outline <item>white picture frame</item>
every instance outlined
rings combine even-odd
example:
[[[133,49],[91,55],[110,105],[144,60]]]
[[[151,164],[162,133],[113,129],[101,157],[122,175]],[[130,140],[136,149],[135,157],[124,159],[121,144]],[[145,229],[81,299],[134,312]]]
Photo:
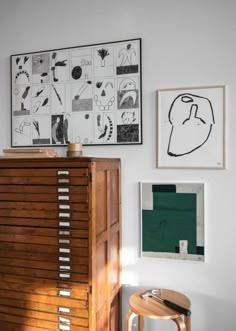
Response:
[[[205,184],[203,183],[150,182],[144,181],[140,183],[140,192],[141,240],[141,257],[147,257],[194,261],[205,262],[205,222],[204,217],[205,193]]]
[[[225,101],[226,87],[223,85],[209,86],[161,89],[157,90],[157,168],[200,168],[225,169]]]

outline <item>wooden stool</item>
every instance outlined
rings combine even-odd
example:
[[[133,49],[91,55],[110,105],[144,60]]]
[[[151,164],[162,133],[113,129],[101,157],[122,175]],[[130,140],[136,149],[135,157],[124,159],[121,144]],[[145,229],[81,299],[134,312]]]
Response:
[[[153,319],[168,320],[173,320],[176,324],[178,328],[178,331],[190,331],[191,325],[191,320],[190,316],[186,316],[168,307],[160,301],[159,302],[150,297],[141,298],[141,296],[146,290],[140,290],[131,295],[129,299],[129,307],[130,309],[126,316],[126,331],[132,331],[132,322],[134,317],[138,315],[138,331],[144,331],[144,317]],[[185,308],[189,309],[191,304],[190,300],[184,295],[178,292],[165,289],[160,290],[162,294],[161,296],[162,298],[173,302]]]

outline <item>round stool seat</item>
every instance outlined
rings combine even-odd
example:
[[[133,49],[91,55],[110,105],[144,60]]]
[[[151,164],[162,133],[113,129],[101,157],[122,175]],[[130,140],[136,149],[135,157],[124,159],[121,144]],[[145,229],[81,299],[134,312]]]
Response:
[[[140,331],[144,329],[144,322],[143,317],[147,318],[165,320],[173,320],[177,324],[178,330],[183,331],[190,331],[190,316],[185,316],[177,311],[169,307],[162,302],[155,299],[151,297],[140,297],[146,290],[140,290],[131,295],[129,299],[129,306],[130,310],[127,314],[126,319],[126,331],[132,331],[132,321],[135,316],[138,316],[139,326],[138,330]],[[178,305],[183,307],[189,309],[191,304],[190,300],[184,295],[182,293],[165,289],[161,289],[161,298],[173,302]]]

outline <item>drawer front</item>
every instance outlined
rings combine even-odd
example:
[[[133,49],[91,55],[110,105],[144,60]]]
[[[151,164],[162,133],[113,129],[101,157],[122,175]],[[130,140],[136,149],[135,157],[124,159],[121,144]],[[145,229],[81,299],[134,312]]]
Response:
[[[13,169],[0,169],[0,177],[34,177],[38,178],[43,177],[56,177],[60,178],[65,177],[88,177],[88,168],[62,168],[58,169],[58,168],[53,169],[49,168],[41,169],[43,168],[25,169],[20,169],[17,168]]]
[[[1,276],[0,291],[0,328],[6,330],[17,330],[17,326],[24,325],[24,331],[43,331],[47,330],[68,331],[89,331],[88,313],[89,253],[89,177],[87,168],[69,169],[0,169],[0,272]]]
[[[61,229],[65,228],[66,229],[88,229],[89,223],[88,221],[74,220],[70,219],[72,218],[66,219],[61,218],[59,219],[35,218],[32,218],[20,217],[16,217],[0,216],[0,226],[8,224],[8,225],[15,226],[21,226],[40,227],[44,227]],[[1,214],[1,209],[0,212]]]

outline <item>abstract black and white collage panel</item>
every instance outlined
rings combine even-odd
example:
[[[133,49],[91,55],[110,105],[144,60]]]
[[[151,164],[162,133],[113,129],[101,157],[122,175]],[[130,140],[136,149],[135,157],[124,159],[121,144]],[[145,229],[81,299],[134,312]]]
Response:
[[[66,145],[69,141],[89,145],[142,144],[142,98],[141,75],[141,39],[130,40],[62,49],[14,55],[11,56],[12,116],[11,126],[12,132],[12,146],[56,146]]]

